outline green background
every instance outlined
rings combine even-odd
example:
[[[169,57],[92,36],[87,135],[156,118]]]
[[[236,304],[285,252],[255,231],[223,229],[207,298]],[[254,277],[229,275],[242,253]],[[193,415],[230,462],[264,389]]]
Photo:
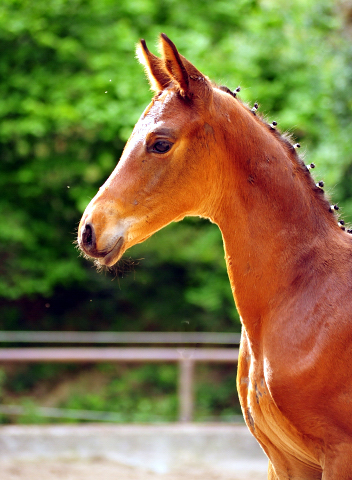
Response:
[[[240,326],[227,277],[220,234],[216,226],[200,219],[190,219],[169,226],[144,243],[133,248],[111,272],[98,273],[90,262],[80,257],[73,244],[79,220],[85,207],[115,166],[135,123],[150,100],[151,93],[142,68],[135,59],[135,44],[144,37],[154,53],[159,32],[165,32],[175,43],[181,53],[213,80],[232,89],[241,84],[241,98],[250,104],[256,101],[268,119],[277,121],[281,131],[289,131],[301,145],[307,161],[316,163],[314,177],[325,180],[326,190],[334,202],[339,202],[344,220],[352,220],[352,61],[352,8],[350,3],[324,0],[239,0],[235,1],[193,0],[3,0],[0,4],[0,209],[2,221],[0,231],[0,327],[7,330],[239,331]]]

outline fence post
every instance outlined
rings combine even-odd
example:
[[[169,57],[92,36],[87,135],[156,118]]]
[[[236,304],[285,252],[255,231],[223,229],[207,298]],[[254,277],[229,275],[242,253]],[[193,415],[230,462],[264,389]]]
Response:
[[[179,422],[188,422],[192,421],[193,417],[194,397],[193,384],[194,362],[191,358],[182,358],[179,362]]]

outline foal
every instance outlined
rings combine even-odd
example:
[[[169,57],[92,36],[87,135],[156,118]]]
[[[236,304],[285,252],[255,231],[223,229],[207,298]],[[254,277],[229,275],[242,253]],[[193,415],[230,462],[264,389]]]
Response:
[[[129,247],[146,239],[170,222],[178,221],[189,215],[205,217],[216,223],[222,232],[227,268],[235,301],[243,323],[237,383],[242,409],[248,427],[269,457],[268,479],[316,479],[343,480],[352,479],[352,375],[350,371],[352,356],[351,288],[352,284],[352,238],[337,221],[334,210],[326,200],[320,184],[315,185],[308,168],[299,158],[294,147],[277,132],[275,121],[269,126],[256,115],[257,104],[250,110],[237,99],[237,93],[215,85],[180,54],[173,43],[163,33],[160,39],[162,58],[153,56],[142,39],[138,52],[156,94],[136,125],[116,168],[85,210],[79,227],[78,238],[80,249],[103,265],[112,266]]]

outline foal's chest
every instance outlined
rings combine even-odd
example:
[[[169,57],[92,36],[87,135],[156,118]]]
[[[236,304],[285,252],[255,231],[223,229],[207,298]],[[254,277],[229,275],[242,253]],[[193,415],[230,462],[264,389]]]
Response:
[[[296,427],[288,420],[280,409],[271,392],[266,380],[267,374],[265,370],[265,359],[259,355],[255,355],[251,350],[249,343],[245,340],[241,345],[239,360],[237,382],[238,390],[243,414],[249,429],[262,446],[267,455],[271,458],[271,454],[279,449],[281,452],[285,452],[299,459],[304,463],[312,465],[316,463],[308,445],[304,442],[304,435],[298,431]]]

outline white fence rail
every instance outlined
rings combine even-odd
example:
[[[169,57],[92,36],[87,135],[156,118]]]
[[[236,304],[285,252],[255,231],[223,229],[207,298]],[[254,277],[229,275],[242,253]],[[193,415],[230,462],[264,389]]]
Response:
[[[187,344],[191,343],[208,344],[222,344],[235,345],[240,343],[240,334],[236,333],[202,332],[86,332],[66,331],[62,332],[56,331],[0,331],[0,342],[27,343],[60,343],[113,344],[125,343],[134,344]]]

